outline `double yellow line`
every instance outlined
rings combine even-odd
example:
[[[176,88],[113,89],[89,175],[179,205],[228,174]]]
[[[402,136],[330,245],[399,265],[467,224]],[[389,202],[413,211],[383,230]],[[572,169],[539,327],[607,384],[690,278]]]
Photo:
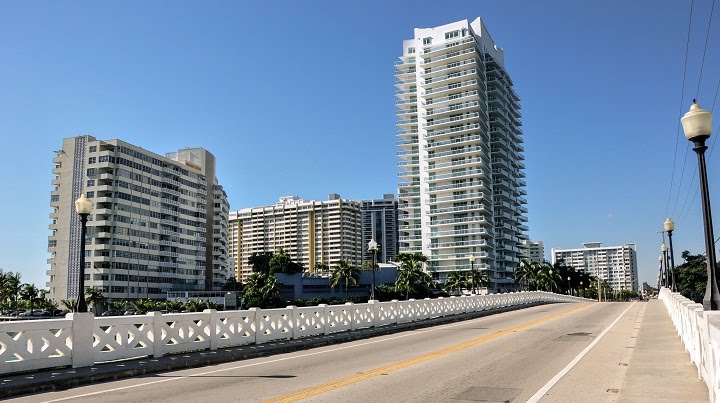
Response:
[[[377,368],[365,372],[342,378],[301,390],[265,401],[265,403],[278,402],[293,402],[324,393],[349,385],[356,383],[405,368],[440,357],[501,337],[505,335],[523,330],[540,324],[553,319],[564,316],[587,307],[592,304],[582,304],[582,305],[557,313],[550,315],[513,327],[501,330],[491,334],[465,342],[454,345],[446,348]]]

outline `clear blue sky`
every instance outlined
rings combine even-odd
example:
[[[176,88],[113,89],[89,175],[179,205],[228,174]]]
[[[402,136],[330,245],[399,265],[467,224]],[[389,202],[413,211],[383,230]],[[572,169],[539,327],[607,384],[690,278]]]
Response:
[[[678,120],[695,96],[712,0],[695,0],[685,91],[681,97],[690,2],[677,0],[617,1],[456,1],[451,2],[329,1],[250,1],[0,2],[0,131],[3,147],[0,163],[0,269],[23,272],[23,280],[45,286],[52,156],[63,138],[89,133],[100,139],[119,138],[160,154],[184,147],[205,147],[217,156],[219,179],[229,194],[232,209],[275,203],[279,196],[295,194],[307,199],[325,199],[330,192],[349,198],[370,198],[397,192],[393,64],[402,51],[402,40],[412,38],[414,29],[482,16],[497,44],[505,49],[506,65],[522,98],[530,235],[550,247],[577,248],[582,242],[599,241],[605,244],[637,243],[641,281],[655,282],[662,221],[675,210],[675,251],[704,252],[699,196],[681,211],[692,173],[697,170],[695,154],[688,154],[677,206],[675,202],[688,144],[678,129]],[[699,94],[700,105],[711,109],[720,75],[720,4],[713,19]],[[720,221],[719,152],[709,156],[711,197]],[[676,143],[678,148],[673,195],[669,196]]]

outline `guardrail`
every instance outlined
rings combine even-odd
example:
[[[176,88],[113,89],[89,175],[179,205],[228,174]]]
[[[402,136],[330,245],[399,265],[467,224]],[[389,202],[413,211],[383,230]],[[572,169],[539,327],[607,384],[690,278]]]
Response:
[[[698,367],[698,377],[704,381],[709,389],[710,402],[720,402],[720,311],[704,311],[702,304],[696,303],[684,297],[679,293],[674,293],[664,287],[660,292],[659,297],[664,303],[672,320],[677,332],[690,356],[691,361]]]
[[[537,291],[512,293],[387,302],[371,301],[367,303],[302,307],[290,306],[278,309],[251,308],[247,310],[225,311],[207,310],[197,313],[162,314],[158,312],[130,316],[96,317],[91,313],[72,313],[61,319],[0,322],[0,374],[12,373],[67,366],[83,367],[102,362],[151,356],[156,358],[164,355],[264,343],[279,340],[286,340],[377,327],[505,307],[542,303],[588,301],[582,298]]]

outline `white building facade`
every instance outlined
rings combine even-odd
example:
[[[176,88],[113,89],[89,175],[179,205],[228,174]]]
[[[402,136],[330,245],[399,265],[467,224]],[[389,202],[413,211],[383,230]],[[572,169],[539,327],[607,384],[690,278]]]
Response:
[[[403,53],[396,65],[399,165],[399,212],[400,252],[421,252],[429,258],[427,268],[436,280],[444,281],[450,271],[470,271],[469,255],[476,256],[475,268],[489,271],[493,290],[514,289],[513,272],[525,254],[523,241],[527,238],[523,152],[519,99],[512,87],[513,83],[505,69],[503,50],[496,46],[482,21],[478,18],[471,22],[461,21],[433,28],[415,29],[413,38],[403,42]]]
[[[108,299],[164,298],[170,290],[210,290],[225,283],[225,277],[229,274],[223,228],[227,227],[228,198],[215,177],[215,157],[206,150],[199,148],[185,149],[161,156],[120,140],[98,140],[90,135],[65,139],[54,160],[51,200],[51,234],[48,239],[49,262],[49,297],[56,301],[78,297],[79,263],[81,248],[79,216],[74,211],[74,202],[83,192],[93,203],[93,210],[88,218],[85,255],[85,287],[98,287]]]
[[[277,252],[282,249],[295,262],[302,265],[306,271],[313,272],[317,263],[322,263],[331,268],[343,259],[353,266],[360,266],[362,258],[361,229],[361,206],[360,202],[340,198],[338,194],[331,194],[328,201],[308,201],[295,196],[283,197],[274,205],[244,209],[230,213],[229,243],[231,259],[235,262],[237,277],[243,281],[253,273],[249,260],[253,253]]]
[[[545,253],[544,245],[542,241],[534,241],[529,239],[523,241],[527,253],[526,258],[532,262],[541,263],[545,262],[544,252]]]
[[[552,248],[552,264],[563,260],[567,266],[584,271],[602,280],[606,280],[615,291],[628,290],[639,291],[636,245],[632,243],[616,246],[603,246],[598,242],[584,243],[582,248],[568,249]]]

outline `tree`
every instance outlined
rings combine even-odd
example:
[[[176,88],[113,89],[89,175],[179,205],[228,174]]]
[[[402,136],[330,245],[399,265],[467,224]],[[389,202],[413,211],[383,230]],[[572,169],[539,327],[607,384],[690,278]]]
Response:
[[[85,297],[86,301],[92,305],[93,313],[97,315],[97,311],[98,305],[102,304],[107,298],[105,297],[100,289],[96,287],[90,287],[85,292]]]
[[[414,291],[419,286],[423,276],[423,263],[427,262],[428,258],[420,252],[417,252],[412,254],[406,253],[400,253],[396,255],[396,261],[400,263],[395,284],[397,291],[401,292],[405,291],[405,299],[407,300],[411,291]]]
[[[34,305],[36,301],[38,301],[39,294],[38,290],[34,284],[23,284],[20,293],[22,299],[29,302],[30,307],[31,317],[34,310]]]
[[[61,300],[61,304],[65,307],[66,310],[70,312],[74,312],[77,302],[75,299],[67,299],[65,300]]]
[[[242,284],[238,282],[234,276],[231,276],[231,277],[227,279],[226,284],[222,286],[222,291],[241,291],[242,289]]]
[[[529,290],[530,283],[534,278],[535,270],[534,272],[533,262],[527,259],[522,259],[518,267],[514,272],[513,275],[515,279],[520,285],[521,289],[523,289],[523,282],[525,285],[524,289]]]
[[[449,273],[445,283],[445,289],[449,291],[456,290],[462,295],[462,289],[467,287],[467,278],[462,272],[458,271],[453,271]]]
[[[468,280],[473,287],[473,293],[476,293],[475,287],[482,287],[490,284],[490,280],[488,272],[485,270],[473,270],[467,274]]]
[[[2,277],[2,291],[3,298],[15,313],[16,317],[19,315],[18,308],[18,301],[20,296],[20,292],[23,286],[20,273],[6,272]]]
[[[303,269],[302,265],[292,261],[289,255],[287,255],[281,248],[277,253],[273,254],[269,262],[269,269],[271,274],[278,273],[287,273],[285,274],[301,273]]]
[[[248,307],[271,308],[281,306],[284,302],[282,298],[280,289],[281,285],[277,280],[273,274],[257,272],[249,276],[243,290],[243,298],[244,306]]]
[[[270,274],[270,261],[273,255],[272,253],[268,252],[264,252],[260,253],[253,253],[249,259],[250,264],[254,273],[263,273]]]
[[[687,298],[692,300],[697,303],[701,303],[704,297],[707,280],[707,269],[705,255],[691,255],[689,251],[683,251],[681,256],[686,262],[676,268],[676,283],[678,287],[678,291]]]
[[[356,285],[359,278],[359,271],[356,267],[352,267],[345,259],[340,259],[334,268],[331,277],[331,287],[333,288],[340,284],[344,282],[345,288],[345,294],[346,300],[348,297],[349,285]]]

